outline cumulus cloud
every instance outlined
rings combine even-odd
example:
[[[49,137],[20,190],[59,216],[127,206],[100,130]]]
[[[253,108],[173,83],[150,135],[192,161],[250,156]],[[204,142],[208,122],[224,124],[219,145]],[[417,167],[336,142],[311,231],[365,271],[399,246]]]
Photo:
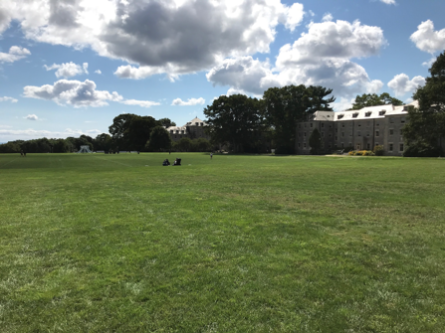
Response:
[[[56,70],[55,74],[57,78],[64,77],[62,78],[67,78],[79,75],[85,74],[89,74],[88,69],[88,63],[83,63],[82,66],[76,64],[72,62],[67,63],[59,64],[54,64],[50,66],[44,65],[45,69],[48,71],[52,70]]]
[[[422,66],[429,67],[431,67],[434,62],[436,61],[436,57],[432,57],[431,59],[422,63]]]
[[[157,102],[147,101],[133,100],[125,100],[120,103],[127,105],[131,105],[138,106],[146,108],[150,108],[150,107],[159,105],[161,104]]]
[[[96,70],[95,73],[101,75],[102,74],[101,70]]]
[[[172,105],[175,106],[187,106],[204,105],[205,103],[205,99],[203,98],[191,98],[186,101],[184,101],[180,98],[176,98],[178,99],[173,100]]]
[[[382,2],[389,5],[395,5],[396,3],[396,1],[394,0],[379,0]]]
[[[425,83],[425,78],[421,76],[417,76],[410,80],[408,75],[403,73],[395,76],[387,85],[395,92],[396,97],[401,97],[408,93],[413,93],[419,86],[423,86]]]
[[[352,24],[344,21],[331,22],[327,21],[320,23],[310,23],[308,32],[303,34],[293,45],[289,44],[285,45],[281,48],[274,67],[267,61],[260,61],[250,56],[226,59],[207,73],[207,79],[215,85],[228,85],[236,89],[261,94],[267,89],[274,86],[281,86],[293,84],[320,85],[334,89],[334,94],[348,96],[363,92],[373,93],[379,91],[384,84],[378,80],[371,81],[365,69],[350,59],[356,58],[367,57],[378,54],[379,50],[386,44],[381,28],[362,25],[357,21]]]
[[[325,22],[329,22],[333,20],[333,17],[331,13],[327,13],[323,16],[322,21]]]
[[[38,120],[38,116],[34,114],[30,114],[26,116],[25,119],[33,121],[37,121]]]
[[[410,38],[416,45],[420,50],[431,53],[445,49],[445,29],[438,31],[434,31],[434,23],[430,20],[426,20],[428,21],[423,22],[418,26],[418,30],[411,35]]]
[[[10,48],[8,53],[0,52],[0,63],[8,62],[11,63],[22,59],[29,55],[31,55],[31,53],[28,49],[16,46],[13,46]]]
[[[177,74],[172,74],[180,71],[179,68],[173,68],[172,66],[162,67],[154,67],[146,66],[136,67],[129,65],[124,65],[126,66],[121,66],[115,71],[114,75],[120,78],[139,80],[144,79],[153,75],[167,73],[168,78],[173,82],[178,79],[179,75]]]
[[[86,79],[84,82],[73,80],[67,80],[63,79],[56,82],[52,85],[45,85],[40,87],[34,86],[28,86],[24,87],[24,97],[51,100],[60,105],[68,105],[76,107],[99,107],[108,105],[107,101],[122,101],[123,97],[116,92],[100,91],[96,90],[96,86],[95,82]]]
[[[118,102],[126,105],[137,106],[148,108],[152,106],[159,105],[157,102],[134,100],[133,99],[127,100],[116,92],[100,91],[95,89],[97,88],[96,83],[90,80],[86,80],[83,82],[75,80],[69,80],[63,79],[56,82],[52,85],[44,85],[40,87],[34,86],[28,86],[24,87],[24,96],[28,98],[33,98],[53,101],[62,106],[72,106],[76,108],[85,107],[100,107],[108,105],[108,102]]]
[[[269,52],[271,43],[275,40],[276,30],[280,24],[292,32],[301,22],[304,16],[303,4],[295,3],[289,6],[278,0],[251,0],[237,1],[215,0],[147,0],[143,1],[75,0],[58,1],[54,0],[27,0],[26,6],[17,6],[14,1],[3,1],[0,17],[0,29],[4,29],[13,20],[18,21],[26,38],[36,41],[73,47],[78,49],[89,47],[102,56],[119,59],[151,69],[148,73],[166,73],[170,75],[177,75],[209,69],[226,57],[235,57]]]
[[[11,97],[5,96],[4,97],[0,97],[0,102],[7,102],[16,103],[19,101],[16,99]]]
[[[95,129],[85,131],[83,130],[72,129],[68,128],[62,131],[54,131],[29,129],[19,130],[15,130],[11,128],[7,128],[3,129],[0,126],[0,135],[4,141],[9,141],[21,139],[35,139],[45,137],[56,138],[77,137],[81,135],[88,135],[93,137],[103,132],[102,131]]]

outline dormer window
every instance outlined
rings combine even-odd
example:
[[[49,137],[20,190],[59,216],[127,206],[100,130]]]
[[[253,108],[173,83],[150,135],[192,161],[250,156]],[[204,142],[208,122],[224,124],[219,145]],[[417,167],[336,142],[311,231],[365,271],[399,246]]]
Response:
[[[379,112],[379,116],[384,116],[386,113],[387,112],[383,110]]]
[[[353,113],[353,116],[352,114],[353,118],[357,118],[359,114],[360,113]]]
[[[372,113],[373,112],[366,112],[365,115],[365,117],[370,117]]]
[[[338,115],[337,118],[339,120],[343,118],[345,116],[342,114],[340,115]]]

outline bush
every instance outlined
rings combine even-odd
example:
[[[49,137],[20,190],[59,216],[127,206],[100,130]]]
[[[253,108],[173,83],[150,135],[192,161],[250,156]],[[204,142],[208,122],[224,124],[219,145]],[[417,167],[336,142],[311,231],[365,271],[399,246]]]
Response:
[[[411,145],[403,152],[403,156],[406,157],[435,157],[444,156],[444,154],[442,150],[438,147],[430,145],[426,143],[416,143]]]
[[[374,148],[373,153],[374,151],[375,156],[383,156],[384,154],[384,149],[382,145],[376,145]]]
[[[351,151],[347,154],[350,156],[375,156],[375,155],[372,151],[362,150],[360,151]]]

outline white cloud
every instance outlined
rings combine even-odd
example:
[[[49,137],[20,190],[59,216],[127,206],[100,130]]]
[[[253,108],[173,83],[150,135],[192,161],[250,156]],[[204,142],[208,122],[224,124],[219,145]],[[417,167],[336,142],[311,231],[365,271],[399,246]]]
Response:
[[[396,1],[394,0],[379,0],[382,2],[389,5],[395,5],[396,3]]]
[[[355,98],[342,98],[344,97],[337,99],[335,102],[330,105],[333,109],[335,111],[344,111],[350,109],[355,101]]]
[[[96,89],[96,83],[90,80],[80,81],[63,79],[56,82],[52,85],[45,85],[40,87],[32,86],[28,86],[24,87],[24,96],[28,98],[33,98],[53,101],[60,105],[64,106],[68,105],[76,108],[85,107],[100,107],[108,105],[108,101],[123,103],[121,104],[139,106],[147,108],[156,105],[160,104],[156,102],[133,100],[126,100],[116,92],[100,91]]]
[[[327,13],[323,16],[322,21],[325,22],[331,22],[333,19],[333,17],[331,13]]]
[[[429,67],[431,67],[434,62],[436,61],[436,57],[432,57],[431,59],[422,63],[422,66]]]
[[[172,76],[204,70],[210,68],[226,57],[235,57],[269,52],[271,43],[275,40],[276,30],[280,24],[292,32],[301,22],[304,16],[303,4],[295,3],[289,6],[278,0],[245,0],[241,1],[211,0],[147,0],[143,1],[77,0],[58,1],[52,0],[26,0],[26,6],[18,6],[15,1],[3,1],[0,16],[0,29],[4,30],[13,19],[17,21],[27,39],[47,43],[72,47],[79,49],[89,47],[100,55],[106,57],[120,59],[139,66],[151,68],[147,73],[166,73]]]
[[[180,72],[180,68],[174,68],[170,66],[164,67],[154,67],[146,66],[136,67],[129,65],[124,65],[126,66],[121,66],[116,70],[114,74],[120,78],[132,79],[139,80],[144,79],[153,75],[165,73],[171,73]],[[172,82],[178,79],[179,75],[177,74],[166,74]]]
[[[82,66],[76,64],[72,62],[67,63],[59,64],[54,64],[50,66],[44,65],[45,69],[48,71],[52,70],[56,70],[55,74],[57,78],[62,78],[60,77],[67,78],[84,74],[89,74],[88,71],[88,63],[83,63]]]
[[[28,49],[16,46],[12,46],[9,50],[9,52],[7,53],[0,52],[0,63],[5,62],[7,62],[11,63],[22,59],[29,55],[31,55],[31,53]]]
[[[81,135],[95,136],[102,133],[102,131],[95,129],[86,131],[73,129],[68,128],[62,131],[55,131],[28,129],[21,130],[7,129],[0,129],[0,138],[5,141],[9,141],[21,139],[34,139],[46,137],[49,138],[57,138],[78,137]]]
[[[378,80],[371,81],[365,69],[361,66],[351,61],[351,59],[376,55],[386,43],[381,28],[362,25],[357,21],[352,24],[344,21],[332,22],[312,23],[308,26],[309,30],[291,45],[287,44],[281,48],[274,67],[267,61],[261,61],[250,56],[226,59],[221,62],[207,73],[207,79],[215,85],[228,85],[235,89],[261,94],[270,87],[294,84],[320,85],[334,89],[334,95],[345,97],[365,92],[370,93],[378,92],[384,84]]]
[[[395,92],[396,97],[401,97],[408,93],[413,93],[419,86],[423,86],[425,83],[425,79],[421,76],[416,76],[411,81],[407,75],[403,73],[395,76],[387,85]]]
[[[418,30],[411,35],[410,38],[416,45],[420,50],[431,53],[445,49],[445,29],[438,31],[434,31],[434,23],[430,20],[426,20],[428,21],[423,22],[418,26]]]
[[[16,99],[11,97],[5,96],[4,97],[0,97],[0,102],[7,102],[16,103],[19,101]]]
[[[95,73],[101,75],[102,74],[101,70],[96,70]]]
[[[184,101],[180,98],[174,99],[171,105],[176,106],[187,106],[204,105],[205,103],[205,99],[203,98],[191,98],[186,101]]]
[[[33,121],[37,121],[38,120],[38,116],[34,114],[30,114],[26,116],[25,119]]]
[[[156,102],[149,101],[131,100],[125,100],[120,103],[127,105],[131,105],[138,106],[146,108],[151,108],[149,107],[160,105],[160,103]]]
[[[28,86],[24,87],[24,97],[49,100],[53,101],[60,105],[68,105],[76,107],[98,107],[108,105],[107,101],[122,101],[123,97],[116,92],[100,91],[96,90],[96,86],[95,82],[88,80],[82,82],[74,80],[67,80],[63,79],[56,82],[52,85],[45,85],[40,87],[32,86]]]

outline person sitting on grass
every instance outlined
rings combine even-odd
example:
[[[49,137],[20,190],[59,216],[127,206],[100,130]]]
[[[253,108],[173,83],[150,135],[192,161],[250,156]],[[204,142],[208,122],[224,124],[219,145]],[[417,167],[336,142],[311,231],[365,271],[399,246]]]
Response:
[[[174,162],[173,166],[181,166],[181,159],[176,158]]]
[[[169,166],[170,165],[170,161],[169,163],[168,159],[166,159],[164,160],[162,165],[165,166]]]

